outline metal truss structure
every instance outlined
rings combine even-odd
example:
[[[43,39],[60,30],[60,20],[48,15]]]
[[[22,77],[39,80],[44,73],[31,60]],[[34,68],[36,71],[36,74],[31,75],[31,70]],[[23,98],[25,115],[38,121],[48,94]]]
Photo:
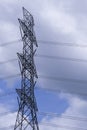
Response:
[[[34,27],[34,20],[32,15],[23,7],[23,20],[19,19],[18,18],[20,25],[21,35],[23,43],[23,51],[21,55],[21,53],[17,53],[19,59],[19,63],[21,74],[22,79],[21,82],[21,87],[20,89],[16,89],[16,91],[18,95],[18,101],[19,107],[17,115],[16,122],[14,128],[14,130],[39,130],[37,118],[37,112],[38,110],[34,93],[34,88],[36,83],[36,79],[38,78],[35,65],[34,62],[34,55],[36,51],[35,47],[36,48],[38,46],[37,43],[33,27]]]

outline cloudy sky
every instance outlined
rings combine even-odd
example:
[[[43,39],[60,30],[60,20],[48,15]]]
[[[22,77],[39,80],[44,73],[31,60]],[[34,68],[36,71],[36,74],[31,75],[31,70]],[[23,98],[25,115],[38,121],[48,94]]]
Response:
[[[37,54],[35,60],[37,71],[39,77],[37,81],[37,85],[38,89],[35,89],[35,93],[37,101],[39,111],[38,116],[40,130],[48,129],[52,130],[56,130],[60,129],[61,130],[82,129],[86,130],[87,126],[87,94],[87,45],[87,10],[86,5],[87,7],[87,0],[43,0],[45,1],[37,0],[14,0],[16,1],[8,0],[0,0],[0,44],[3,45],[5,42],[5,46],[1,46],[0,47],[0,77],[6,77],[20,73],[19,67],[17,61],[2,63],[2,62],[17,58],[16,52],[22,52],[22,42],[17,40],[21,39],[19,27],[18,18],[22,18],[22,8],[23,6],[33,15],[35,24],[35,31],[38,43]],[[16,113],[18,106],[16,98],[17,96],[15,92],[15,88],[20,88],[20,84],[21,78],[19,77],[9,79],[0,79],[0,130],[8,130],[12,129],[13,125],[15,124],[16,117]],[[9,41],[16,41],[9,44],[8,45]],[[47,116],[47,112],[52,113]],[[41,112],[45,112],[41,116]]]

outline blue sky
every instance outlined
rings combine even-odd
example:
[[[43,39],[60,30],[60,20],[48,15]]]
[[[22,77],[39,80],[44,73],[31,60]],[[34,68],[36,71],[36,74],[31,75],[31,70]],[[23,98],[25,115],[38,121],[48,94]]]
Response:
[[[53,0],[43,0],[45,1],[37,0],[14,0],[16,1],[8,0],[0,0],[0,44],[7,43],[7,42],[17,40],[21,38],[20,33],[19,27],[18,18],[22,18],[22,9],[23,5],[27,10],[29,10],[34,17],[35,25],[35,31],[37,40],[48,41],[57,41],[61,43],[72,43],[82,45],[87,43],[87,7],[86,9],[87,1],[85,0],[57,0],[59,1]],[[87,117],[87,98],[77,95],[77,93],[87,93],[87,85],[80,83],[61,81],[50,80],[43,78],[38,78],[36,87],[39,87],[39,89],[35,89],[35,93],[37,101],[39,111],[55,113],[59,113],[59,117],[52,116],[48,118],[47,116],[42,116],[38,115],[40,123],[44,123],[47,122],[51,124],[61,125],[65,125],[70,127],[74,126],[75,127],[87,128],[86,122],[84,122],[62,118],[60,117],[63,115],[70,115],[80,117]],[[35,61],[38,75],[42,75],[49,76],[66,78],[80,80],[87,80],[87,62],[79,62],[63,60],[49,59],[39,57],[35,57]],[[18,108],[17,99],[17,94],[15,93],[10,95],[4,96],[6,93],[15,92],[15,88],[20,88],[20,83],[21,77],[17,78],[13,78],[8,80],[0,80],[0,113],[8,112],[8,114],[3,114],[0,118],[0,130],[10,130],[4,127],[14,125],[16,119],[16,115],[15,110],[19,109]],[[37,54],[52,56],[56,56],[68,58],[73,58],[87,60],[87,48],[85,47],[62,46],[58,46],[54,44],[43,44],[40,42],[38,42]],[[9,60],[10,59],[17,58],[16,52],[22,52],[22,42],[15,42],[14,44],[10,44],[6,46],[0,47],[0,62]],[[5,77],[10,75],[14,75],[20,72],[18,62],[14,61],[15,62],[11,62],[4,64],[0,64],[0,77]],[[44,125],[40,125],[40,130],[48,129],[53,130],[58,130],[57,127],[48,126]],[[65,90],[68,94],[63,93]],[[66,127],[61,129],[66,130]],[[73,96],[71,92],[75,93]],[[60,89],[61,93],[58,92]],[[52,91],[48,91],[48,89],[51,90]]]

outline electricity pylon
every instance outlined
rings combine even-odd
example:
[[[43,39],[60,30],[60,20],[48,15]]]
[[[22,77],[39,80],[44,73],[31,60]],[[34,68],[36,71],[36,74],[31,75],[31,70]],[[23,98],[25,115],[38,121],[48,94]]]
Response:
[[[36,83],[36,79],[38,78],[35,65],[34,62],[34,55],[36,51],[35,47],[39,46],[37,44],[37,43],[33,27],[34,27],[34,20],[32,15],[23,7],[23,20],[19,19],[18,18],[20,25],[20,30],[23,43],[23,51],[21,55],[21,53],[17,53],[19,59],[19,63],[21,74],[21,79],[22,77],[21,83],[21,87],[20,89],[16,89],[16,91],[18,95],[18,101],[19,107],[17,115],[16,122],[14,128],[14,130],[39,130],[37,118],[37,112],[38,110],[34,93],[34,88]]]

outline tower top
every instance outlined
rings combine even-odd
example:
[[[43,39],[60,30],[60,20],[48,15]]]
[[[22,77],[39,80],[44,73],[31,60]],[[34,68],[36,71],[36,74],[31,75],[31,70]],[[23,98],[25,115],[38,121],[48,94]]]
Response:
[[[23,20],[26,24],[27,26],[31,26],[29,25],[33,26],[34,25],[34,21],[33,17],[29,11],[28,11],[23,7],[22,6],[23,12]]]

